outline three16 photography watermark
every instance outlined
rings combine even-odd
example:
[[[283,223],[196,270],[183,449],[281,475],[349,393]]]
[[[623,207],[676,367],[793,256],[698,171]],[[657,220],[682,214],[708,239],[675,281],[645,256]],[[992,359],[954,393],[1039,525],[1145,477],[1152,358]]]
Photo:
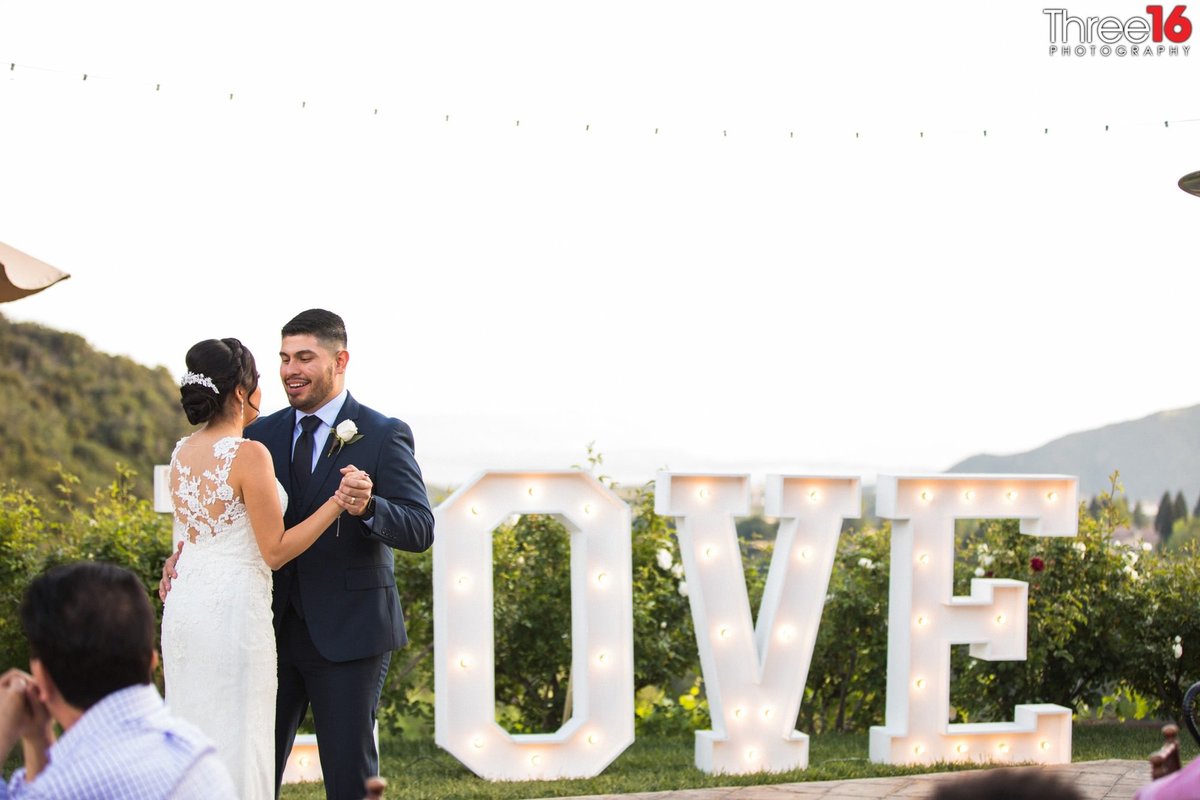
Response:
[[[1188,42],[1192,33],[1192,22],[1185,14],[1187,5],[1178,5],[1168,9],[1161,5],[1145,6],[1145,16],[1130,16],[1126,18],[1115,16],[1072,16],[1066,8],[1045,8],[1042,13],[1049,18],[1049,55],[1064,57],[1112,57],[1125,58],[1187,57],[1191,51]]]

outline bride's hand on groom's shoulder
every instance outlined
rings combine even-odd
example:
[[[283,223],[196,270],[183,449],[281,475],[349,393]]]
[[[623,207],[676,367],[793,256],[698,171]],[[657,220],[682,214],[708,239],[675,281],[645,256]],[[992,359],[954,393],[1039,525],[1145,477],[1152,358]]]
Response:
[[[173,554],[167,559],[163,566],[162,575],[159,586],[159,596],[161,601],[165,602],[167,596],[171,589],[171,581],[178,576],[175,568],[185,542],[181,540]]]

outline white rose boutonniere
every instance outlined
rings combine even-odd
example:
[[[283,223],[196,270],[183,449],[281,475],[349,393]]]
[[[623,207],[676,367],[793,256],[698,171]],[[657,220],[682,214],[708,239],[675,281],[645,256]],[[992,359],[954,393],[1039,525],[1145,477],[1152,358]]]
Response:
[[[328,456],[336,455],[344,446],[352,444],[363,438],[363,434],[359,433],[356,425],[353,420],[343,420],[334,429]]]

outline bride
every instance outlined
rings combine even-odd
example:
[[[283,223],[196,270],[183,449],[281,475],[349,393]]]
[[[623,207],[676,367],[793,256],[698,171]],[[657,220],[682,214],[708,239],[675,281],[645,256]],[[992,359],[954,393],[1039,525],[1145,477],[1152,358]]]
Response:
[[[197,726],[214,742],[238,789],[241,800],[272,800],[275,786],[274,737],[277,665],[271,605],[272,572],[306,550],[347,506],[337,492],[304,521],[285,531],[282,516],[287,494],[276,480],[271,457],[264,445],[241,438],[243,428],[257,417],[261,394],[253,355],[235,338],[202,341],[191,348],[186,357],[187,373],[181,381],[181,404],[190,422],[204,426],[177,444],[170,462],[176,541],[185,541],[164,608],[161,639],[167,703],[174,713]],[[361,475],[352,467],[345,468],[344,477]]]

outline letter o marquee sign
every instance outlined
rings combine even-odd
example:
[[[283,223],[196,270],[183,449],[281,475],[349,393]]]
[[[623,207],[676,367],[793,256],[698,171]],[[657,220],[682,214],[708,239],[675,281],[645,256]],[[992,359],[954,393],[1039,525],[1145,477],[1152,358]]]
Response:
[[[593,777],[601,772],[634,741],[631,515],[627,505],[589,474],[574,470],[532,473],[487,472],[462,487],[435,509],[437,536],[433,552],[435,692],[435,741],[479,776],[494,780],[522,780]],[[553,514],[570,530],[572,681],[573,717],[555,733],[514,735],[503,730],[495,721],[495,664],[493,614],[493,530],[514,514]]]

